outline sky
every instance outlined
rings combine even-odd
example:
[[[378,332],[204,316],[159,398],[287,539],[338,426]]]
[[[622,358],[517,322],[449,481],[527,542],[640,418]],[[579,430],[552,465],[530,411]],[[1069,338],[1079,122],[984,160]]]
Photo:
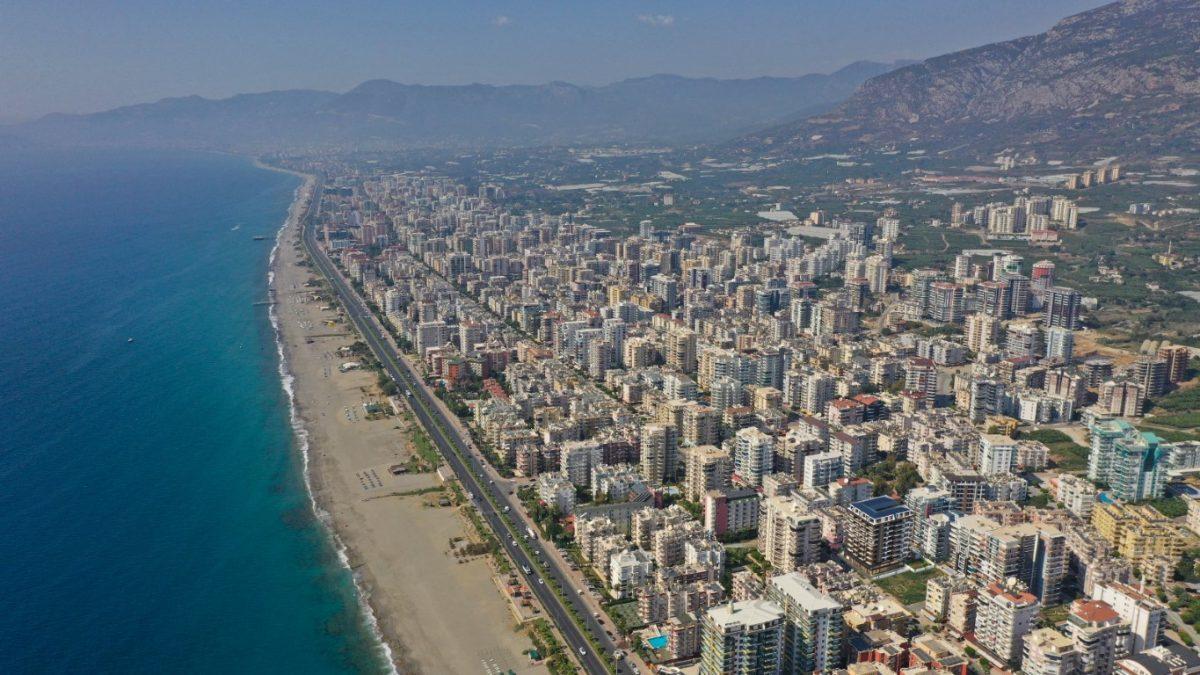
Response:
[[[301,88],[343,91],[374,77],[423,84],[572,82],[593,85],[658,73],[732,78],[829,72],[857,60],[916,59],[1044,31],[1061,18],[1103,4],[1102,0],[674,0],[670,1],[588,0],[466,2],[458,0],[403,1],[213,0],[198,2],[136,0],[0,0],[0,123],[32,118],[51,112],[88,112],[175,96],[227,97],[236,93]]]

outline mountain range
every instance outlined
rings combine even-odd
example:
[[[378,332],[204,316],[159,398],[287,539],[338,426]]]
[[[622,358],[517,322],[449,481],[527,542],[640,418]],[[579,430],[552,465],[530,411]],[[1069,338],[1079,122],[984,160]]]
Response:
[[[718,79],[657,75],[593,87],[557,82],[539,85],[491,85],[439,86],[403,84],[387,80],[370,80],[344,93],[307,90],[291,90],[239,95],[217,101],[196,96],[168,99],[86,115],[55,114],[1,131],[24,138],[53,143],[165,146],[251,151],[283,148],[473,146],[537,145],[591,142],[639,142],[668,143],[725,140],[769,125],[827,110],[849,95],[864,81],[900,65],[859,61],[833,73],[747,79]]]
[[[940,56],[894,70],[868,80],[849,98],[828,112],[751,134],[731,145],[747,154],[807,152],[819,148],[905,146],[989,152],[1012,149],[1129,153],[1148,153],[1196,149],[1200,140],[1200,3],[1195,0],[1124,0],[1068,17],[1044,33]]]
[[[909,63],[858,62],[831,74],[787,78],[719,79],[656,75],[597,87],[571,84],[430,86],[371,79],[345,93],[293,90],[240,95],[225,99],[174,98],[87,115],[55,115],[0,130],[9,141],[190,147],[241,151],[519,146],[592,143],[717,144],[732,154],[789,156],[819,150],[866,148],[956,150],[982,155],[1008,149],[1063,153],[1143,154],[1190,151],[1200,146],[1200,0],[1122,0],[1063,19],[1046,32]]]

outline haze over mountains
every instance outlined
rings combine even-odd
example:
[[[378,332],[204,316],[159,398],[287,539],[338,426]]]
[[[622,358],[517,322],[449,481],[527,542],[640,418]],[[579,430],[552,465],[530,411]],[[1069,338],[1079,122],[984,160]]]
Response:
[[[990,151],[1008,147],[1121,152],[1150,152],[1196,148],[1200,137],[1200,3],[1195,0],[1126,0],[1068,17],[1044,33],[928,59],[868,80],[855,94],[828,113],[756,133],[734,145],[748,153],[789,153],[836,147],[898,145]]]
[[[345,93],[298,90],[239,95],[227,99],[175,98],[88,115],[55,115],[0,130],[0,135],[36,142],[162,146],[249,151],[316,148],[486,147],[592,143],[720,143],[725,150],[750,155],[791,155],[857,147],[915,147],[986,153],[1006,148],[1146,154],[1195,148],[1200,140],[1200,0],[1123,0],[1064,19],[1047,32],[905,64],[856,63],[828,75],[728,80],[658,75],[594,87],[570,84],[431,86],[372,79]]]
[[[657,75],[592,88],[560,82],[538,85],[489,85],[443,86],[410,85],[384,80],[368,81],[343,94],[322,91],[294,90],[239,95],[219,100],[192,97],[174,98],[87,115],[50,115],[36,121],[8,128],[11,135],[54,143],[111,144],[253,150],[323,146],[393,147],[414,146],[491,146],[599,142],[699,142],[725,140],[768,125],[829,109],[854,91],[864,81],[898,65],[858,61],[831,74],[730,80]]]

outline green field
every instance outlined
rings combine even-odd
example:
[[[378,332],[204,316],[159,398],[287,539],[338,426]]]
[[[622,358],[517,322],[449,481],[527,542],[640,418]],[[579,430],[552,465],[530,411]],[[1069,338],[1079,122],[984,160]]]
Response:
[[[1021,431],[1019,439],[1040,441],[1048,447],[1055,467],[1062,471],[1069,472],[1074,472],[1086,470],[1090,449],[1075,442],[1063,432],[1053,429],[1041,429],[1030,431]]]
[[[936,568],[932,567],[918,572],[906,572],[874,582],[886,592],[894,597],[904,605],[908,605],[923,601],[925,597],[925,588],[928,581],[933,578],[944,574]]]

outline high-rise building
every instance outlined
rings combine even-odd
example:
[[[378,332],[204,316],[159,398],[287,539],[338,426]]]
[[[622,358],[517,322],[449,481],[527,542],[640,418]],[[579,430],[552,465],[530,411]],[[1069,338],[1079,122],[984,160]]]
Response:
[[[1008,325],[1005,335],[1004,353],[1007,358],[1039,358],[1044,352],[1042,345],[1042,335],[1040,329],[1034,324],[1023,321],[1019,322],[1015,321]]]
[[[960,323],[963,319],[964,288],[960,285],[952,283],[938,282],[931,285],[929,315],[933,320],[945,323]]]
[[[716,409],[693,402],[690,402],[683,411],[683,442],[689,445],[711,445],[719,442],[721,413]]]
[[[1168,383],[1169,371],[1169,363],[1167,359],[1149,355],[1138,356],[1132,367],[1132,380],[1142,386],[1146,397],[1153,398],[1164,394]]]
[[[830,673],[840,665],[842,633],[842,606],[835,600],[817,590],[804,576],[797,572],[771,577],[766,588],[766,596],[783,610],[785,617],[783,644],[782,673]]]
[[[1098,400],[1097,406],[1105,414],[1126,417],[1133,417],[1141,415],[1145,407],[1146,394],[1145,389],[1141,384],[1134,382],[1116,382],[1110,380],[1099,385]]]
[[[1094,507],[1091,522],[1100,536],[1113,545],[1116,552],[1149,577],[1158,576],[1153,574],[1156,568],[1167,567],[1169,572],[1179,560],[1186,545],[1186,541],[1175,524],[1148,505],[1101,502]]]
[[[1108,485],[1113,495],[1121,499],[1133,502],[1161,497],[1165,489],[1165,462],[1167,453],[1160,438],[1150,432],[1140,432],[1123,420],[1100,419],[1088,426],[1091,437],[1091,450],[1089,457],[1088,477],[1091,481]]]
[[[991,475],[1011,472],[1016,468],[1017,450],[1017,442],[1008,437],[996,434],[984,434],[980,440],[979,460],[977,468],[983,475]]]
[[[1054,275],[1056,266],[1054,262],[1046,260],[1042,260],[1033,264],[1030,277],[1033,288],[1043,290],[1050,288],[1054,285]]]
[[[1095,585],[1092,595],[1095,599],[1103,601],[1113,608],[1129,628],[1129,636],[1125,651],[1132,655],[1154,647],[1163,641],[1163,633],[1168,624],[1166,605],[1140,587],[1115,581],[1108,581]]]
[[[1101,600],[1077,599],[1072,603],[1066,624],[1066,630],[1080,656],[1081,667],[1080,672],[1086,675],[1112,675],[1115,661],[1125,656],[1128,636],[1128,626],[1121,619],[1118,613],[1107,603]]]
[[[1070,363],[1073,357],[1074,345],[1074,334],[1071,329],[1062,327],[1051,327],[1046,330],[1046,348],[1045,355],[1047,359],[1053,360],[1064,363]]]
[[[1022,523],[1003,526],[991,519],[980,515],[958,517],[951,526],[949,547],[948,566],[963,574],[977,579],[984,583],[1001,582],[1012,578],[1022,583],[1024,588],[1048,605],[1058,603],[1068,570],[1067,536],[1053,526]]]
[[[1076,516],[1086,521],[1090,519],[1096,502],[1096,490],[1095,485],[1081,477],[1069,474],[1061,474],[1051,481],[1056,484],[1055,500]]]
[[[987,281],[976,285],[976,302],[979,313],[998,319],[1004,319],[1011,315],[1009,309],[1010,303],[1008,287],[1003,281]]]
[[[799,566],[818,562],[820,558],[822,537],[820,520],[799,501],[789,496],[777,496],[764,499],[761,504],[758,544],[759,550],[775,571],[786,572],[796,570]]]
[[[649,283],[649,291],[660,299],[668,313],[679,305],[679,289],[678,280],[674,277],[663,274],[658,274],[650,278]]]
[[[603,459],[603,448],[594,441],[574,441],[563,445],[559,454],[560,463],[559,468],[564,476],[577,486],[586,486],[590,484],[592,468],[600,465]]]
[[[743,399],[743,385],[731,377],[719,377],[712,380],[710,391],[710,398],[712,407],[719,411],[742,405]]]
[[[676,429],[673,425],[649,424],[642,427],[640,443],[640,463],[643,476],[650,487],[660,487],[665,481],[674,481],[677,462],[678,435]]]
[[[887,496],[881,496],[849,504],[844,547],[851,562],[869,572],[876,572],[897,566],[908,558],[911,545],[914,513],[907,506]]]
[[[782,672],[783,640],[785,617],[783,610],[776,604],[763,598],[723,604],[709,608],[703,618],[701,630],[701,654],[699,671],[701,675],[777,675]]]
[[[803,485],[808,488],[824,488],[843,475],[844,458],[840,452],[832,451],[820,452],[805,456],[803,460]]]
[[[763,477],[773,472],[773,466],[775,439],[754,427],[748,427],[738,431],[735,436],[733,454],[734,471],[737,477],[745,484],[756,487],[761,485]]]
[[[732,459],[729,453],[711,445],[689,447],[684,451],[686,464],[685,495],[689,501],[699,502],[708,491],[727,487],[731,485]]]
[[[1133,426],[1124,420],[1100,419],[1089,424],[1088,428],[1091,446],[1089,457],[1087,477],[1091,482],[1105,484],[1109,483],[1115,444],[1118,439],[1137,432]]]
[[[1029,308],[1030,286],[1029,279],[1023,275],[1019,274],[1015,274],[1006,278],[1007,292],[1010,301],[1009,308],[1010,314],[1016,316],[1023,316],[1027,313]]]
[[[694,331],[686,330],[672,330],[665,336],[666,350],[665,359],[668,366],[686,373],[692,373],[696,371],[697,363],[697,337]]]
[[[1161,498],[1165,492],[1166,474],[1166,448],[1162,447],[1162,439],[1150,432],[1137,432],[1121,436],[1114,442],[1107,483],[1113,496],[1131,502]]]
[[[996,317],[983,313],[973,313],[966,316],[964,330],[966,347],[976,353],[998,346],[1001,321]]]
[[[1081,302],[1081,295],[1074,289],[1058,286],[1052,286],[1045,290],[1043,308],[1045,325],[1073,330],[1079,328],[1079,313]]]
[[[961,253],[955,256],[953,271],[953,276],[956,281],[963,281],[969,279],[971,275],[971,256],[965,253]]]
[[[1040,607],[1038,599],[1022,587],[1019,582],[1007,581],[990,583],[980,596],[976,617],[976,639],[979,644],[997,657],[1013,666],[1019,665],[1023,654],[1024,638],[1033,630]]]
[[[1166,361],[1167,381],[1172,384],[1179,383],[1185,379],[1192,352],[1188,347],[1178,345],[1174,346],[1164,345],[1157,351],[1157,357]]]
[[[1024,652],[1021,671],[1025,675],[1077,675],[1080,671],[1080,659],[1072,640],[1053,628],[1040,628],[1029,633],[1024,639]]]

